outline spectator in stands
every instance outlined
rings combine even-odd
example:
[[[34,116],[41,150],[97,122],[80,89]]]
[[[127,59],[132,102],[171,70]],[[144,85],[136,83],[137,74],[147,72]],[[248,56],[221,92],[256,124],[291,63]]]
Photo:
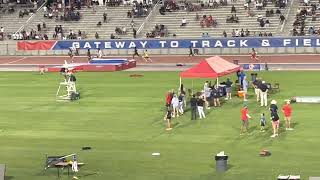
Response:
[[[266,17],[270,17],[271,15],[270,16],[270,12],[267,8],[266,13]]]
[[[317,14],[313,14],[312,17],[312,21],[316,21],[317,20],[316,15]]]
[[[136,38],[137,32],[137,31],[134,27],[133,29],[133,37]]]
[[[24,15],[21,9],[19,12],[19,18],[23,18]]]
[[[258,22],[262,22],[260,21],[263,20],[263,15],[259,14],[258,13],[257,20]]]
[[[233,28],[231,35],[232,37],[236,37],[235,30]]]
[[[101,27],[102,24],[100,20],[97,24],[97,27]]]
[[[309,30],[309,33],[310,35],[314,35],[315,34],[315,30],[314,26],[310,26],[308,32]]]
[[[298,36],[298,32],[295,27],[294,29],[293,27],[292,34],[294,36]]]
[[[181,26],[186,26],[187,25],[187,21],[184,17],[181,21],[181,25],[179,26],[183,27]]]
[[[270,27],[270,23],[269,19],[266,19],[265,22],[265,27]]]
[[[223,36],[226,37],[227,37],[227,34],[225,30],[223,32]]]
[[[264,27],[265,25],[265,23],[263,19],[261,19],[259,23],[260,27]]]
[[[122,34],[127,34],[127,30],[126,27],[122,27]]]
[[[37,30],[38,32],[41,31],[41,24],[39,24],[41,23],[37,24]]]
[[[214,8],[214,1],[213,0],[209,0],[208,3],[208,7],[210,8]]]
[[[97,31],[95,34],[95,38],[98,39],[99,39],[99,35]]]
[[[54,18],[53,17],[53,16],[52,12],[49,12],[48,17],[50,19]]]
[[[246,11],[249,6],[249,3],[247,2],[245,2],[244,4],[244,8]]]
[[[278,8],[276,11],[276,14],[281,14],[281,12]]]
[[[249,6],[247,9],[246,15],[248,16],[246,17],[251,17],[255,16],[255,13],[252,11],[251,10]]]
[[[310,7],[308,7],[306,11],[307,11],[307,15],[310,16],[312,15],[312,11]]]
[[[265,37],[269,35],[266,33],[266,30],[263,34],[264,38]]]
[[[272,36],[272,33],[270,32],[269,31],[268,36]]]
[[[283,24],[285,20],[285,18],[283,14],[281,14],[279,18],[280,18],[280,23]]]
[[[239,37],[240,36],[240,32],[237,28],[235,31],[235,37]]]
[[[249,32],[248,27],[245,32],[245,36],[247,37],[250,36],[250,30]]]
[[[196,13],[195,20],[198,21],[200,20],[200,17],[198,13]]]
[[[106,23],[107,23],[107,13],[104,12],[103,15],[103,22]]]
[[[245,37],[245,33],[243,29],[243,27],[240,32],[240,37]]]
[[[236,14],[229,16],[227,16],[226,22],[229,23],[238,23],[239,21],[238,16],[237,18]]]
[[[262,32],[259,32],[258,36],[261,37],[263,36]]]
[[[44,21],[42,25],[44,30],[45,28],[46,30],[46,26],[47,27],[45,22]]]
[[[231,9],[231,13],[236,13],[236,9],[234,5],[232,5]]]

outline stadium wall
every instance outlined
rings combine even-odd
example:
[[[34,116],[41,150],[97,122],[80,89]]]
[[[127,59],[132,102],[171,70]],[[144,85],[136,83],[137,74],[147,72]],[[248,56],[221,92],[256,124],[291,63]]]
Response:
[[[56,48],[56,49],[44,47],[34,48],[38,50],[18,50],[24,48],[18,48],[18,42],[20,43],[24,41],[2,41],[0,44],[0,55],[5,56],[11,55],[14,56],[19,55],[24,56],[28,56],[32,55],[39,56],[65,55],[70,51],[66,48]],[[320,45],[318,48],[317,44],[313,44],[312,47],[263,47],[254,45],[253,47],[257,50],[259,54],[318,54],[320,51]],[[251,52],[252,46],[247,47],[209,47],[211,48],[203,47],[193,47],[199,50],[199,54],[203,54],[226,55],[230,55],[247,54]],[[178,55],[189,54],[189,47],[185,44],[186,45],[176,48],[169,47],[153,48],[147,48],[150,54],[163,55],[167,55],[169,54],[174,55]],[[133,53],[133,49],[128,47],[121,49],[114,48],[108,49],[101,49],[105,55],[127,55]],[[80,54],[85,55],[87,50],[85,49],[79,49]],[[56,45],[56,41],[51,41],[51,45],[54,46]],[[146,49],[142,47],[138,47],[138,49]],[[90,53],[94,54],[95,52],[93,51]],[[134,41],[139,41],[138,39]],[[145,41],[144,39],[140,41]]]

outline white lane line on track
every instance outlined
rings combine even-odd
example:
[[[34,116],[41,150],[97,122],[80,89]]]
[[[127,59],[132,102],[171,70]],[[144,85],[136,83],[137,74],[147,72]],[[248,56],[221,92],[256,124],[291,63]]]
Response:
[[[12,61],[11,61],[7,63],[4,64],[10,64],[21,61],[27,58],[28,57],[24,57],[16,60]]]

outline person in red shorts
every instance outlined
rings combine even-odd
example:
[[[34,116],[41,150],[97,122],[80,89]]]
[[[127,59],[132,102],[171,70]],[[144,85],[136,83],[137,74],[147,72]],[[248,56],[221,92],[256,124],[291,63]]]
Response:
[[[259,59],[258,59],[256,50],[253,48],[252,49],[252,50],[250,54],[251,55],[250,59],[251,57],[251,60],[255,61],[259,61]]]
[[[294,129],[290,127],[291,123],[291,119],[292,109],[290,104],[290,100],[287,100],[285,105],[282,108],[282,112],[284,113],[286,126],[286,130],[292,130]]]
[[[248,106],[245,104],[243,108],[241,110],[241,120],[242,122],[240,130],[240,134],[241,136],[244,132],[244,127],[246,130],[246,132],[248,132],[248,128],[249,124],[248,120],[252,117],[248,114]]]

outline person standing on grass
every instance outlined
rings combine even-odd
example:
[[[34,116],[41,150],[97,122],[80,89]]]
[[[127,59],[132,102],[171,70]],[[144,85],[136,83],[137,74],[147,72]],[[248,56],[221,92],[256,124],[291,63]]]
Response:
[[[232,81],[231,83],[230,78],[227,78],[227,81],[225,82],[226,92],[226,99],[225,97],[226,100],[230,99],[231,101],[232,97]]]
[[[134,59],[136,55],[139,57],[140,57],[139,53],[138,52],[137,47],[134,47],[134,51],[133,58]]]
[[[194,94],[193,94],[190,100],[191,114],[191,120],[196,120],[197,118],[197,114],[196,116],[197,112],[197,100]]]
[[[260,88],[261,82],[262,84],[261,80],[255,79],[257,80],[252,81],[254,82],[252,83],[254,88],[257,102],[261,101],[260,100],[260,95],[261,93]]]
[[[277,110],[278,111],[277,103],[274,99],[273,101],[272,99],[271,104],[269,109],[271,113],[272,125],[273,131],[273,135],[271,137],[273,138],[277,136],[278,136],[279,128],[279,123],[280,123],[278,114]]]
[[[292,109],[290,104],[290,100],[287,100],[285,105],[282,107],[282,111],[285,117],[286,130],[293,130],[293,128],[291,128],[291,119]]]
[[[166,130],[172,130],[172,125],[171,121],[172,117],[172,111],[170,107],[167,107],[167,111],[165,115],[164,119],[167,123],[167,127]]]
[[[184,96],[181,92],[178,97],[179,103],[179,108],[178,108],[181,115],[183,115],[184,111]]]
[[[171,91],[168,91],[168,92],[166,96],[166,107],[170,107],[171,105],[171,101],[173,96],[171,95],[173,95]]]
[[[171,101],[172,106],[173,110],[173,116],[171,117],[179,117],[179,100],[176,94],[173,94],[173,97]]]
[[[262,81],[262,82],[259,87],[260,91],[260,95],[261,101],[260,99],[261,107],[263,106],[267,107],[267,99],[268,87],[265,82],[266,81]]]
[[[199,117],[200,119],[205,118],[205,114],[203,108],[205,101],[204,100],[204,96],[202,96],[198,99],[197,103],[197,107],[199,115]]]
[[[247,98],[248,83],[246,79],[246,76],[244,76],[242,82],[242,89],[244,93],[243,94],[243,101],[248,101]]]
[[[205,87],[204,92],[205,99],[205,103],[206,109],[210,109],[211,92],[213,90],[209,87]]]
[[[249,122],[248,122],[251,117],[249,114],[248,108],[249,107],[245,104],[243,108],[241,110],[241,122],[242,122],[240,130],[240,134],[241,136],[244,132],[244,127],[246,130],[247,133],[248,131]]]
[[[220,106],[219,93],[216,85],[215,84],[212,88],[212,91],[211,91],[214,103],[214,107],[219,107]]]
[[[260,130],[261,132],[265,132],[266,118],[264,113],[262,113],[260,119],[260,123],[261,129]]]

